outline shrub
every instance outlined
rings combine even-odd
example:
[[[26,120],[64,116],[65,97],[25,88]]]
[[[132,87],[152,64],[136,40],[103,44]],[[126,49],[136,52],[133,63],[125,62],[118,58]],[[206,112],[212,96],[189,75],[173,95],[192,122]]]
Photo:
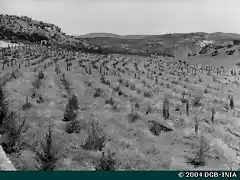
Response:
[[[150,92],[145,92],[143,93],[144,97],[148,98],[152,98],[150,97],[152,96]]]
[[[115,102],[112,97],[110,98],[106,100],[105,99],[105,104],[111,104],[109,105],[114,106]]]
[[[38,79],[41,79],[39,80],[44,79],[44,74],[42,70],[40,72],[39,70],[37,77],[38,75]]]
[[[60,80],[61,80],[62,83],[66,91],[70,94],[71,93],[70,84],[68,80],[66,79],[65,74],[63,74]]]
[[[200,166],[204,166],[206,163],[204,156],[208,153],[205,152],[209,151],[209,147],[204,139],[204,138],[202,135],[200,139],[200,143],[198,149],[198,150],[194,158],[189,158],[188,161],[190,163],[193,165],[194,165],[195,168]]]
[[[128,115],[128,120],[130,123],[134,123],[135,122],[139,119],[140,119],[140,118],[139,114],[132,109],[131,113],[129,114]]]
[[[65,109],[64,114],[63,121],[66,121],[67,122],[75,120],[76,116],[77,118],[77,113],[75,111],[71,106],[71,105],[68,104]]]
[[[88,137],[84,145],[82,145],[82,148],[88,150],[97,150],[101,151],[105,145],[106,137],[103,132],[103,129],[99,127],[99,122],[94,120],[89,123],[88,136]]]
[[[40,104],[44,102],[42,95],[40,93],[40,95],[37,100],[37,103]]]
[[[199,107],[201,105],[201,101],[200,103],[202,96],[203,95],[198,94],[197,96],[196,94],[193,100],[193,107]]]
[[[4,122],[8,120],[10,118],[9,115],[9,108],[8,108],[10,103],[8,99],[7,100],[8,96],[8,93],[4,90],[4,86],[1,85],[0,88],[0,131],[1,129],[1,128]]]
[[[73,133],[79,133],[81,129],[81,126],[79,121],[75,120],[70,120],[72,121],[69,121],[66,127],[66,132],[70,134]]]
[[[121,86],[116,86],[118,87],[114,87],[113,90],[113,91],[118,92],[121,90],[120,87]]]
[[[99,97],[104,96],[104,91],[100,88],[95,88],[94,91],[95,89],[94,97]]]
[[[116,170],[116,159],[114,158],[115,154],[116,153],[111,153],[109,150],[106,157],[104,152],[102,152],[102,155],[100,160],[97,164],[96,162],[96,166],[95,169],[98,170],[107,171],[111,171]]]
[[[77,96],[74,94],[69,98],[68,103],[70,108],[74,110],[78,110],[79,109]]]
[[[40,141],[38,144],[40,145],[38,150],[36,147],[34,150],[36,154],[36,160],[38,161],[40,165],[38,165],[35,167],[39,170],[47,171],[51,171],[55,169],[56,168],[56,164],[59,159],[59,152],[56,147],[53,147],[52,131],[52,127],[49,122],[48,128],[48,132],[45,135],[44,140],[46,141]]]
[[[24,129],[25,124],[25,120],[22,121],[22,123],[19,123],[19,121],[16,121],[16,113],[12,112],[11,113],[11,118],[9,118],[9,120],[4,123],[4,130],[7,134],[7,138],[5,142],[3,143],[2,144],[3,150],[7,153],[11,154],[12,153],[19,152],[24,144],[23,138],[22,137],[22,133]]]

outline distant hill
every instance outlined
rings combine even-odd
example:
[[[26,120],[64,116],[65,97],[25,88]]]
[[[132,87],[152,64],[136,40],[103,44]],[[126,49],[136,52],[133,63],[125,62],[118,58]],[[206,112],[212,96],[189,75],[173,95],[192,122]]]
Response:
[[[78,36],[76,37],[81,38],[101,38],[103,37],[108,38],[112,38],[127,39],[138,39],[143,38],[151,35],[125,35],[125,36],[109,33],[89,33],[89,34]]]
[[[229,33],[215,32],[217,33],[208,34],[206,37],[207,40],[211,40],[220,41],[222,40],[225,41],[223,40],[227,41],[236,40],[240,40],[240,34]]]
[[[123,36],[114,34],[104,33],[96,33],[91,36],[83,36],[79,38],[85,40],[92,44],[94,44],[103,48],[110,52],[122,53],[131,54],[137,53],[146,55],[150,54],[154,54],[172,56],[182,56],[179,54],[183,53],[184,58],[188,54],[194,56],[207,53],[206,54],[214,56],[218,55],[218,50],[225,47],[230,49],[229,43],[235,45],[240,45],[240,34],[218,32],[214,33],[196,32],[191,33],[179,33],[156,35],[129,35]],[[233,53],[226,51],[220,50],[222,54],[227,53],[225,54],[230,55]],[[208,42],[214,42],[211,46],[207,45]],[[185,51],[186,48],[190,50]],[[184,48],[178,48],[179,46]],[[190,51],[190,53],[187,52]]]
[[[90,33],[85,35],[79,36],[77,37],[82,38],[89,38],[102,37],[106,37],[117,38],[121,38],[121,36],[119,35],[114,34],[110,33]]]
[[[175,52],[174,45],[179,45],[189,47],[187,48],[192,49],[193,45],[199,40],[204,40],[207,33],[189,33],[185,34],[177,33],[173,34],[155,35],[130,35],[122,36],[114,34],[99,34],[97,33],[90,36],[88,35],[79,37],[80,39],[84,39],[90,43],[101,47],[111,52],[125,53],[130,54],[136,54],[136,53],[148,55],[149,54],[157,54],[162,55],[175,56]]]
[[[184,57],[189,54],[193,56],[206,54],[212,56],[217,56],[220,54],[233,55],[238,54],[240,42],[240,34],[218,32],[214,33],[197,32],[189,33],[178,33],[155,35],[125,35],[125,36],[109,33],[92,33],[80,36],[72,36],[62,32],[61,28],[53,24],[34,20],[26,16],[4,15],[0,15],[0,39],[25,43],[39,43],[43,40],[48,41],[49,45],[68,49],[93,53],[102,53],[106,54],[113,53],[143,55],[145,56],[154,54],[174,57],[177,56],[181,57],[182,52]]]

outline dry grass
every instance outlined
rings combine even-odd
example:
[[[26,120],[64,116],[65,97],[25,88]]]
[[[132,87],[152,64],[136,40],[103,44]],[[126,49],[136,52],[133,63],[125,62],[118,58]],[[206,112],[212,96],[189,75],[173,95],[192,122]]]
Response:
[[[219,69],[214,68],[210,71],[201,67],[193,67],[170,58],[160,57],[143,59],[133,56],[111,55],[111,57],[83,53],[75,54],[69,51],[59,53],[58,49],[49,49],[45,47],[35,46],[31,49],[21,48],[13,50],[6,49],[7,53],[1,54],[0,62],[7,58],[12,58],[17,61],[10,66],[4,66],[1,71],[1,79],[5,84],[4,89],[10,94],[5,99],[12,102],[6,106],[9,112],[18,109],[21,121],[17,124],[8,123],[13,135],[8,137],[3,146],[14,164],[19,169],[30,169],[53,170],[63,169],[72,170],[117,170],[122,169],[133,170],[149,169],[153,170],[170,169],[222,169],[230,164],[225,160],[230,154],[231,144],[239,144],[239,137],[230,132],[240,131],[238,127],[239,109],[239,85],[232,83],[239,80],[229,71],[225,70],[218,74]],[[229,162],[237,169],[238,163],[235,158]],[[54,126],[49,129],[46,119],[50,119]],[[15,68],[19,71],[7,79],[7,75],[12,73]],[[229,89],[234,95],[234,99],[228,99]],[[1,116],[8,117],[6,113],[1,108]],[[30,59],[29,66],[24,66],[26,59]],[[219,145],[213,139],[221,141],[225,146]],[[17,122],[18,118],[12,116],[12,122]],[[70,59],[71,65],[65,63],[66,58]],[[212,79],[212,75],[217,75],[217,80]],[[55,142],[61,142],[58,147]],[[236,153],[240,153],[238,150],[232,150]],[[61,149],[60,153],[55,149]],[[96,58],[101,60],[95,62]],[[108,152],[106,155],[101,152]],[[201,78],[196,75],[201,74]],[[9,144],[10,140],[14,144]]]

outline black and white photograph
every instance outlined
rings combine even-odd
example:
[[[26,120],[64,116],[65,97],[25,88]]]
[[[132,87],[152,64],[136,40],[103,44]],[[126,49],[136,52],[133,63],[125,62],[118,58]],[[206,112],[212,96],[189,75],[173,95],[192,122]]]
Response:
[[[240,21],[240,0],[0,0],[0,171],[164,171],[174,170],[203,171],[237,171],[240,167]]]

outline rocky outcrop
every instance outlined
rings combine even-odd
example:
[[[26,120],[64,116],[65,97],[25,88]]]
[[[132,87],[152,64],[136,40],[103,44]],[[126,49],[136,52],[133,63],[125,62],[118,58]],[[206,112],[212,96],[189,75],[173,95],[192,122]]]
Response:
[[[0,39],[9,40],[16,42],[20,41],[27,42],[36,43],[40,44],[40,42],[44,40],[48,42],[51,46],[57,46],[61,48],[72,50],[78,50],[91,53],[101,53],[101,48],[96,45],[89,44],[73,36],[68,35],[62,32],[58,26],[40,21],[37,21],[25,16],[21,16],[21,17],[13,15],[4,15],[0,14]]]
[[[16,170],[13,165],[12,163],[6,155],[6,154],[1,146],[0,147],[0,171],[14,171]]]

